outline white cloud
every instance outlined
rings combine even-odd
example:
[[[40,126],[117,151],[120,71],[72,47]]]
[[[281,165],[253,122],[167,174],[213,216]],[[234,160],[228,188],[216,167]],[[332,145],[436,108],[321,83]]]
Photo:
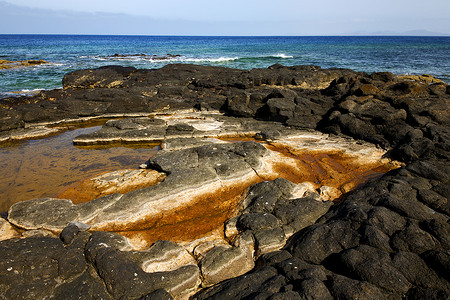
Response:
[[[385,7],[376,8],[374,2],[364,9],[360,7],[365,3],[352,6],[356,1],[347,0],[328,2],[296,1],[292,0],[275,2],[267,0],[255,1],[256,0],[242,1],[242,5],[238,5],[236,0],[231,0],[225,4],[205,0],[189,1],[172,0],[170,7],[162,1],[129,0],[120,2],[99,0],[56,1],[48,0],[33,1],[29,0],[14,0],[15,3],[46,7],[51,5],[52,9],[20,7],[0,1],[0,33],[57,33],[80,34],[135,34],[168,35],[329,35],[350,34],[354,32],[404,31],[420,29],[450,34],[450,19],[446,17],[432,17],[408,15],[384,16],[379,14]],[[133,11],[139,11],[141,16],[133,15]],[[389,0],[380,0],[380,5],[385,4]],[[89,9],[89,13],[78,11]],[[397,8],[397,4],[392,4],[393,9]],[[78,5],[76,12],[74,5]]]

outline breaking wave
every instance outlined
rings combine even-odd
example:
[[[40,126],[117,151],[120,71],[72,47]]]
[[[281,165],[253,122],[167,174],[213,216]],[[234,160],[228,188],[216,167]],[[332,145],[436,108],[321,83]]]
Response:
[[[290,59],[295,57],[294,56],[283,54],[285,53],[281,53],[273,55],[274,59],[275,58]]]
[[[39,89],[25,89],[18,91],[4,92],[0,92],[0,99],[5,98],[14,98],[24,96],[32,96],[46,89]]]
[[[122,55],[118,56],[82,56],[79,58],[86,59],[92,59],[100,61],[123,61],[146,62],[156,63],[173,62],[207,62],[216,63],[234,61],[239,59],[239,57],[217,57],[219,58],[211,57],[203,57],[197,58],[193,57],[189,57],[178,55],[164,55],[160,56],[152,55]]]
[[[223,63],[239,61],[256,60],[261,60],[286,59],[290,59],[294,58],[294,56],[283,53],[274,54],[257,56],[228,57],[224,56],[218,57],[191,57],[180,55],[146,55],[142,54],[126,55],[99,56],[80,56],[81,59],[91,59],[99,61],[123,61],[136,62],[157,64],[170,63]]]

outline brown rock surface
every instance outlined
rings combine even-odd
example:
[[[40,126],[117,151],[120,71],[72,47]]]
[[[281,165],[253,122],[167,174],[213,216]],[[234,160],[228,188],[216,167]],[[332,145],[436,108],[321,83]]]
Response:
[[[110,194],[117,193],[125,194],[125,193],[142,188],[155,185],[162,181],[166,176],[165,174],[152,170],[135,170],[130,169],[126,170],[120,170],[113,172],[108,172],[85,180],[66,190],[57,196],[59,198],[72,200],[74,204],[90,201]]]
[[[49,63],[43,60],[32,60],[16,61],[12,61],[4,60],[0,59],[0,69],[7,69],[25,67],[34,66],[44,64],[46,64]]]

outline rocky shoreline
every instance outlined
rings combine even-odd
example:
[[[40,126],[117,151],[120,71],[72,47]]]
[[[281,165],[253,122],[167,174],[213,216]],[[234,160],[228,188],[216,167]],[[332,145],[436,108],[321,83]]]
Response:
[[[36,96],[1,99],[0,124],[2,140],[21,139],[55,131],[55,125],[76,120],[121,117],[107,122],[100,131],[74,138],[74,143],[83,145],[116,143],[163,142],[163,150],[136,170],[110,174],[94,179],[109,192],[77,203],[67,199],[35,199],[14,204],[0,222],[0,295],[7,299],[71,298],[100,299],[294,299],[315,298],[332,299],[377,298],[444,299],[450,297],[449,268],[450,231],[449,220],[449,85],[428,78],[401,78],[389,73],[365,74],[343,69],[322,69],[315,66],[273,67],[248,71],[213,67],[173,64],[154,71],[115,66],[72,72],[63,77],[63,90],[42,91]],[[135,187],[122,189],[128,182],[135,183]],[[141,179],[150,177],[151,181],[141,184]]]
[[[0,69],[12,69],[24,67],[30,67],[45,64],[49,63],[43,60],[31,60],[15,61],[11,61],[0,59]]]

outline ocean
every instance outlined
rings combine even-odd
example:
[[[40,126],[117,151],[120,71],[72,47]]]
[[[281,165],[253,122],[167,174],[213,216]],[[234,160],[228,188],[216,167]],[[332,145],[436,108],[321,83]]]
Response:
[[[171,63],[184,63],[219,66],[243,69],[264,68],[277,63],[284,65],[315,65],[325,68],[347,68],[370,73],[380,71],[387,71],[397,74],[431,74],[450,84],[450,37],[395,37],[389,36],[361,37],[223,37],[173,36],[101,36],[79,35],[0,35],[0,59],[13,61],[22,60],[44,60],[50,63],[37,66],[0,70],[0,98],[9,96],[25,94],[44,89],[61,88],[64,74],[79,69],[94,68],[107,65],[120,65],[151,69],[158,68]]]

